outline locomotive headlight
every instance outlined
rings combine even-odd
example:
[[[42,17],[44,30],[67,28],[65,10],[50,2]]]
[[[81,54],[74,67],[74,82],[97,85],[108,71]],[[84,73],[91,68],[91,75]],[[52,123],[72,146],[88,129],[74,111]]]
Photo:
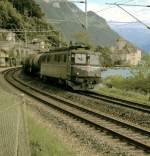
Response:
[[[76,75],[79,75],[79,72],[77,72]]]

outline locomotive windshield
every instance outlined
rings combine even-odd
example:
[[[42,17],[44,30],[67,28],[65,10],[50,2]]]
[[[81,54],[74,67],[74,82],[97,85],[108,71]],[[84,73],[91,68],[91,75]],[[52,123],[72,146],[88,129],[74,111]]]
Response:
[[[89,58],[90,56],[89,60],[89,64],[92,65],[99,65],[100,64],[99,60],[99,56],[97,55],[90,55]]]
[[[86,64],[86,54],[76,54],[75,57],[75,63],[78,64]]]
[[[71,57],[72,63],[73,64],[78,64],[93,65],[100,65],[99,59],[99,55],[89,54],[80,53],[76,54],[72,54],[72,59]]]

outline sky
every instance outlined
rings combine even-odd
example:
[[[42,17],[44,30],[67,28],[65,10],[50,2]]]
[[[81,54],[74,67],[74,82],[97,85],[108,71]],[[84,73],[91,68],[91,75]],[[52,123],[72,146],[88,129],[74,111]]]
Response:
[[[88,10],[94,11],[95,12],[99,15],[104,18],[109,22],[115,23],[124,22],[135,22],[136,20],[134,19],[122,10],[116,6],[105,5],[107,4],[105,3],[116,3],[114,2],[120,3],[131,4],[146,5],[150,5],[150,0],[87,0],[88,4]],[[150,25],[150,7],[144,7],[126,6],[121,6],[125,9],[132,14],[145,23]],[[76,4],[83,10],[84,10],[84,4]]]

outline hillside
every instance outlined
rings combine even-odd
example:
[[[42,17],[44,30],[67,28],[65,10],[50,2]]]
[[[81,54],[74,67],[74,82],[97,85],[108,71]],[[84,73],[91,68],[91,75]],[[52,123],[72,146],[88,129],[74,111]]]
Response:
[[[30,41],[35,38],[40,36],[42,34],[38,32],[39,33],[33,32],[35,33],[28,32],[28,30],[30,31],[34,30],[35,31],[45,30],[52,31],[55,29],[44,19],[44,14],[41,9],[39,5],[33,0],[25,0],[27,1],[19,0],[12,1],[10,0],[2,0],[0,3],[1,16],[0,21],[0,29],[9,30],[26,30],[28,39]],[[51,37],[51,33],[47,33],[46,36],[39,37],[49,42],[55,42],[55,44],[59,42],[57,32],[55,32],[56,36],[56,37]],[[25,40],[25,37],[24,32],[17,32],[16,35],[17,35],[17,39]],[[2,33],[0,38],[3,39],[2,35]],[[53,36],[54,36],[54,32],[53,32]]]
[[[121,24],[114,24],[110,23],[111,28],[117,32],[126,39],[135,45],[142,49],[146,52],[150,53],[150,43],[149,45],[150,37],[150,31],[144,26],[139,23],[135,23]]]
[[[50,23],[54,23],[52,24],[57,27],[57,29],[62,31],[64,36],[65,36],[66,40],[76,40],[76,35],[77,37],[78,33],[84,33],[81,35],[85,35],[88,39],[93,45],[110,46],[115,44],[116,43],[116,39],[120,36],[119,35],[110,29],[105,20],[94,13],[92,12],[88,12],[88,29],[85,34],[85,30],[83,26],[84,24],[84,16],[85,16],[84,12],[80,10],[77,6],[72,3],[68,2],[60,2],[62,3],[56,2],[46,2],[42,0],[36,0],[36,1],[41,7],[47,18]]]

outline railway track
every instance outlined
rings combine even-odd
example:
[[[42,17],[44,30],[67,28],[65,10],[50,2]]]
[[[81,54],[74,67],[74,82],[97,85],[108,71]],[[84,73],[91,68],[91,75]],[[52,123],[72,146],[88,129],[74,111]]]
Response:
[[[15,75],[16,70],[12,69],[4,73],[5,77],[6,80],[15,87],[25,93],[39,101],[51,107],[80,121],[97,129],[104,132],[108,135],[111,135],[114,140],[119,138],[120,142],[124,143],[128,146],[129,143],[129,149],[132,150],[135,148],[134,150],[139,150],[139,149],[146,154],[150,154],[150,131],[141,128],[119,120],[109,116],[90,109],[81,105],[57,96],[56,95],[52,95],[46,92],[30,86],[16,78]]]
[[[121,106],[128,108],[134,109],[135,110],[142,111],[144,113],[150,113],[150,105],[144,104],[145,103],[140,103],[132,101],[125,100],[117,97],[111,96],[105,95],[107,94],[102,94],[94,92],[90,92],[90,91],[88,92],[79,92],[79,94],[81,94],[85,96],[99,100],[104,101],[108,103],[109,103]]]

